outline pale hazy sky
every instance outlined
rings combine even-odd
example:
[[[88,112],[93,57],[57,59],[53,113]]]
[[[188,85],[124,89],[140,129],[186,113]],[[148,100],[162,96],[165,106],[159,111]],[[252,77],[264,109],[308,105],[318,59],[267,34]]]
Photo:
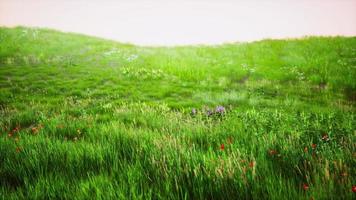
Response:
[[[337,35],[356,36],[356,0],[189,0],[63,0],[0,0],[0,26],[14,26],[19,25],[41,27],[47,27],[65,31],[82,33],[141,45],[157,45],[196,44],[200,43],[207,44],[216,44],[226,42],[259,40],[265,38],[275,38],[298,37],[306,35]]]

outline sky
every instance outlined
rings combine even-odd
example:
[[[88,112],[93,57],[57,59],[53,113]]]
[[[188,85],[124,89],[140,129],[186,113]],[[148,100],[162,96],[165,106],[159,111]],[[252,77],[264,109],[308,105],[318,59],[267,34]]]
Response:
[[[335,35],[356,36],[356,0],[52,0],[51,0],[0,0],[0,26],[14,27],[19,25],[33,27],[45,27],[63,31],[80,33],[141,45],[159,45],[218,44],[229,42],[236,42],[253,41],[268,38],[291,38],[309,35]]]

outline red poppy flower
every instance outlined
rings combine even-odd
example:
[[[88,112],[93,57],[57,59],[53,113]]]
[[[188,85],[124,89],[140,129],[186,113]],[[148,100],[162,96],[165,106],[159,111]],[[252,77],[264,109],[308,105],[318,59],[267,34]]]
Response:
[[[303,188],[306,192],[309,188],[309,185],[304,183],[303,186]]]
[[[224,144],[221,144],[220,149],[222,150],[226,149],[225,148]]]
[[[316,144],[312,144],[311,146],[314,150],[317,146]]]
[[[277,153],[277,151],[275,150],[269,150],[269,154],[272,155],[278,154]]]
[[[13,129],[13,132],[16,132],[20,130],[20,128],[21,127],[17,126]]]
[[[252,160],[249,164],[249,167],[253,168],[255,164],[254,160],[253,162]]]
[[[352,188],[352,192],[356,193],[356,185],[353,185]]]

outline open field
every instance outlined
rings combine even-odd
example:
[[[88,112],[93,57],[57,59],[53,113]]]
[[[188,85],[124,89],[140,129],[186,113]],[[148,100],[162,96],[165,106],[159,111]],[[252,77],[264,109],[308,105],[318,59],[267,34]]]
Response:
[[[313,37],[289,40],[265,40],[260,42],[228,44],[216,46],[141,47],[75,34],[63,33],[50,30],[19,27],[15,28],[0,28],[0,199],[181,199],[355,199],[356,181],[356,125],[355,112],[356,90],[356,37]]]

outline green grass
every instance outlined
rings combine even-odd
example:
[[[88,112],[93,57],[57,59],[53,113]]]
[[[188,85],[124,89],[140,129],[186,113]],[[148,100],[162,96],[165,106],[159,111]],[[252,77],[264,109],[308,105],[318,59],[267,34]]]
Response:
[[[141,47],[90,37],[44,29],[2,27],[0,31],[0,199],[245,199],[350,199],[354,199],[356,194],[352,192],[352,186],[356,184],[356,148],[355,144],[356,132],[355,106],[356,94],[356,37],[309,37],[301,39],[279,40],[266,40],[250,43],[240,43],[215,46]],[[214,111],[217,106],[225,106],[225,114],[208,116],[206,112],[210,109]],[[197,115],[190,114],[193,108],[197,110]],[[310,187],[306,190],[302,188],[304,184]]]

